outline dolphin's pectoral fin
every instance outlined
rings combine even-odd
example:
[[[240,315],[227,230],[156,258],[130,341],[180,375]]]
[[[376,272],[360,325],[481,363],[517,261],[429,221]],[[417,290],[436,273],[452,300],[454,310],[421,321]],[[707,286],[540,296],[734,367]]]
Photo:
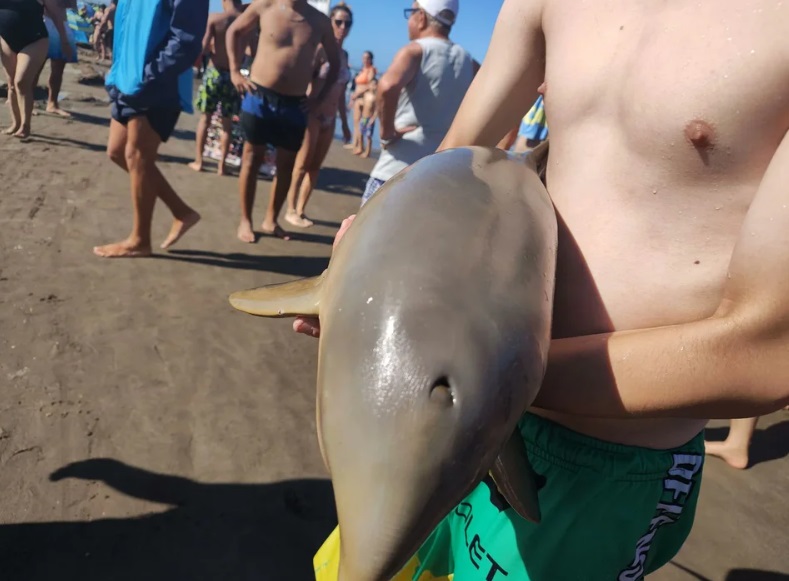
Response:
[[[324,273],[316,277],[299,279],[291,282],[276,284],[248,290],[235,292],[229,298],[231,305],[241,311],[258,316],[273,317],[317,316],[319,312],[320,294],[321,286],[326,274],[325,270]]]
[[[496,460],[491,470],[491,475],[499,490],[513,509],[522,517],[532,522],[539,523],[541,519],[541,514],[538,500],[537,475],[534,471],[528,458],[525,445],[519,431],[515,430]]]
[[[545,186],[546,181],[546,174],[549,149],[549,139],[546,139],[529,152],[527,158],[527,162],[535,171]]]

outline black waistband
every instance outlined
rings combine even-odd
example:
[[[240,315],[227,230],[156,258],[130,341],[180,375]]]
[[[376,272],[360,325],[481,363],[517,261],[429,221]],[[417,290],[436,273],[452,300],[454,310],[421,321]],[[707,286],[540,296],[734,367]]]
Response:
[[[283,95],[269,88],[257,84],[253,81],[249,81],[256,87],[255,93],[259,96],[274,100],[286,105],[300,105],[306,101],[306,96]]]

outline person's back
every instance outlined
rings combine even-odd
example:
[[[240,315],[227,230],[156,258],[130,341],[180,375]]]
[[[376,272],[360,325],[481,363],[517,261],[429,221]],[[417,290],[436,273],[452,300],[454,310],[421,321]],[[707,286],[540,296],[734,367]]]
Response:
[[[233,7],[220,13],[212,14],[209,21],[209,26],[213,28],[212,46],[210,56],[210,63],[217,69],[221,71],[229,71],[229,61],[227,53],[226,40],[226,34],[229,27],[241,13]]]
[[[375,167],[371,173],[371,177],[382,182],[388,180],[400,171],[437,149],[449,128],[468,88],[474,77],[474,61],[467,51],[447,38],[433,35],[413,40],[421,54],[421,59],[413,77],[400,91],[394,122],[396,128],[414,127],[394,143],[388,144],[382,151]]]
[[[422,64],[413,81],[409,83],[401,94],[395,121],[396,127],[415,125],[421,129],[426,145],[434,151],[446,134],[469,86],[473,78],[473,62],[469,53],[459,45],[449,40],[437,38],[425,38],[415,40],[422,48]]]
[[[255,83],[284,95],[305,95],[312,76],[312,63],[317,49],[328,23],[328,18],[305,1],[299,0],[284,3],[279,0],[258,0],[262,3],[259,8],[259,40],[257,54],[261,56],[253,61],[250,72],[250,79]]]

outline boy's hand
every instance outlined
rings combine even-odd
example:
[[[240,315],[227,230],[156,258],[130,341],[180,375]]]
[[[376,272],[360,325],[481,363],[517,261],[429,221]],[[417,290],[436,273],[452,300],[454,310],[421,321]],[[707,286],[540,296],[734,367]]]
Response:
[[[389,138],[382,136],[379,138],[382,140],[381,145],[382,149],[386,149],[388,146],[393,144],[400,140],[406,134],[414,131],[420,127],[412,125],[399,129],[395,129],[393,136]]]
[[[318,318],[310,317],[297,317],[292,325],[295,332],[311,336],[318,339],[320,335],[320,323]],[[335,248],[355,219],[356,215],[352,215],[343,221],[339,230],[334,240],[333,249]]]
[[[239,93],[239,94],[244,95],[248,92],[253,92],[255,88],[254,84],[246,78],[238,71],[232,71],[231,74],[231,81],[234,86]]]

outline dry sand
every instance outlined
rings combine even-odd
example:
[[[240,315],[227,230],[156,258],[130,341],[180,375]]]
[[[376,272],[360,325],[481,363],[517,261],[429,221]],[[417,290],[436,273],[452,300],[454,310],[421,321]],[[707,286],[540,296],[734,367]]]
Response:
[[[342,218],[356,210],[372,162],[359,160],[337,145],[331,150],[308,212],[319,223],[291,243],[267,238],[248,246],[235,239],[238,215],[237,178],[194,173],[184,165],[192,160],[195,117],[183,115],[173,139],[163,147],[161,168],[175,188],[205,219],[169,252],[158,252],[152,259],[107,261],[92,256],[92,246],[123,239],[131,225],[128,179],[104,155],[109,117],[102,88],[76,83],[78,75],[93,75],[90,65],[67,68],[64,107],[76,112],[73,122],[42,115],[35,118],[30,143],[0,138],[0,532],[0,578],[4,581],[83,580],[309,580],[313,553],[335,524],[331,488],[321,461],[315,435],[314,394],[317,342],[292,333],[289,321],[261,320],[235,312],[226,301],[233,290],[320,273],[328,261],[332,238]],[[708,460],[696,528],[679,557],[651,579],[663,581],[789,579],[789,413],[766,417],[754,443],[757,465],[744,473],[731,470],[715,459]],[[159,203],[154,222],[155,238],[162,239],[169,229],[169,212]],[[260,180],[256,220],[261,221],[270,183]],[[3,108],[0,124],[8,124],[8,113]]]

